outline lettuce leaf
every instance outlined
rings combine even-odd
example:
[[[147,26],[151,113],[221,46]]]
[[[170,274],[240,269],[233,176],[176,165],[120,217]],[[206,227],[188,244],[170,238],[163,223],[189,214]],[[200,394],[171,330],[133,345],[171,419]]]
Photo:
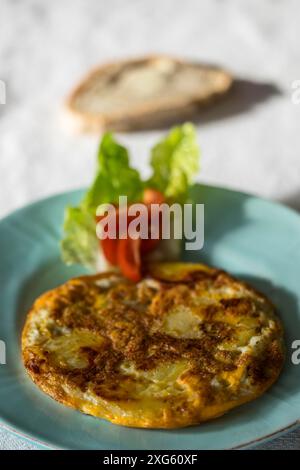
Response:
[[[98,156],[98,167],[96,176],[92,185],[88,191],[83,201],[85,207],[96,209],[99,204],[106,203],[117,204],[120,195],[128,196],[128,203],[140,200],[142,195],[143,185],[138,171],[130,167],[128,153],[126,148],[117,143],[111,133],[104,134],[104,136],[99,147]]]
[[[108,133],[104,135],[99,147],[97,172],[94,181],[78,207],[68,207],[65,212],[64,231],[64,237],[61,243],[62,260],[67,264],[79,263],[87,267],[95,267],[97,252],[99,245],[96,234],[96,223],[95,216],[98,205],[105,203],[117,203],[120,195],[126,195],[129,202],[137,201],[141,199],[143,190],[143,183],[140,178],[139,172],[129,166],[129,157],[126,148],[117,143],[112,134]]]
[[[81,264],[90,268],[95,268],[95,266],[99,244],[96,235],[96,224],[93,212],[79,207],[68,207],[65,212],[64,229],[65,236],[61,242],[61,252],[63,261],[67,264]]]
[[[192,182],[194,177],[199,170],[199,161],[200,153],[197,141],[196,130],[192,124],[188,123],[181,126],[174,127],[164,139],[153,147],[151,157],[151,165],[153,169],[153,174],[148,182],[148,186],[152,187],[162,192],[168,200],[184,203],[187,200],[189,187]]]

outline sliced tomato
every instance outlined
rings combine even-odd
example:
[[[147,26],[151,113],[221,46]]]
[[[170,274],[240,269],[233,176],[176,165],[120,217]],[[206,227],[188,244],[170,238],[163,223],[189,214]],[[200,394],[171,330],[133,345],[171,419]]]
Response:
[[[100,241],[100,245],[102,249],[104,255],[106,259],[111,265],[116,266],[118,265],[118,246],[119,240],[117,239],[113,239],[107,238]]]
[[[141,278],[141,256],[150,252],[156,248],[160,241],[160,239],[154,239],[150,238],[151,230],[151,205],[154,204],[158,205],[166,201],[163,194],[156,190],[152,189],[145,189],[143,201],[146,206],[148,211],[149,233],[149,239],[138,239],[136,240],[129,237],[128,230],[129,223],[136,217],[128,216],[127,214],[127,228],[123,227],[127,232],[127,236],[125,239],[121,239],[122,234],[120,233],[119,220],[120,211],[122,211],[122,208],[116,208],[116,212],[110,216],[117,217],[116,224],[116,234],[117,238],[107,238],[100,241],[101,246],[105,257],[109,263],[115,266],[119,266],[124,276],[137,283]],[[98,223],[104,220],[105,215],[101,216],[97,216],[96,219]],[[161,229],[161,217],[159,217],[159,226],[158,228],[159,234]]]
[[[137,283],[141,278],[141,258],[140,251],[141,241],[140,239],[134,240],[130,238],[118,240],[118,264],[124,276]]]
[[[162,204],[164,201],[165,203],[165,198],[163,194],[159,191],[154,189],[148,188],[144,190],[143,198],[143,202],[146,204]]]
[[[100,246],[106,259],[111,265],[116,266],[117,266],[118,262],[117,255],[118,243],[118,239],[116,238],[109,238],[109,235],[107,238],[103,239],[100,240]],[[96,216],[96,220],[97,224],[103,224],[103,220],[107,217],[107,214],[103,214],[105,215]],[[113,215],[112,215],[108,217],[113,217]]]

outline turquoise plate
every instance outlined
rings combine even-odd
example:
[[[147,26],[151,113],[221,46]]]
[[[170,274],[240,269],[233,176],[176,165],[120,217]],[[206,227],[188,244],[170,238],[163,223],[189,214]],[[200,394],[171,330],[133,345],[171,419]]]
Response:
[[[300,337],[300,216],[289,209],[278,204],[234,191],[206,186],[196,186],[193,192],[194,200],[205,204],[205,248],[199,252],[187,252],[185,260],[204,262],[221,267],[245,279],[270,297],[280,312],[286,331],[287,357],[285,368],[278,382],[264,396],[249,404],[244,405],[213,421],[199,426],[175,430],[145,430],[121,427],[102,420],[87,416],[59,404],[42,393],[27,376],[22,364],[20,354],[20,335],[26,312],[36,297],[45,291],[84,271],[79,267],[65,267],[59,258],[59,244],[64,208],[67,204],[76,204],[82,195],[81,190],[56,196],[33,204],[12,214],[0,222],[0,274],[1,280],[0,339],[6,343],[6,365],[0,365],[0,415],[3,426],[42,445],[54,448],[73,449],[224,449],[249,446],[296,426],[300,416],[300,366],[292,363],[292,342]]]

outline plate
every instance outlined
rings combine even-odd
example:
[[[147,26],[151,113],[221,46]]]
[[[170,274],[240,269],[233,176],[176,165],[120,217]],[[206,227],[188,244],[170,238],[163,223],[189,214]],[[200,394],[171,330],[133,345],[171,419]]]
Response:
[[[42,393],[29,379],[23,367],[20,356],[20,336],[26,313],[36,297],[46,290],[53,288],[71,277],[86,272],[80,267],[65,267],[60,259],[59,246],[64,206],[76,204],[82,196],[82,191],[69,192],[40,201],[17,211],[0,222],[1,285],[0,338],[6,345],[6,364],[0,366],[0,420],[5,427],[44,446],[63,449],[224,449],[250,446],[296,426],[300,416],[300,365],[292,364],[292,342],[300,338],[300,216],[284,206],[249,195],[225,189],[201,185],[193,187],[192,196],[195,201],[205,204],[205,246],[200,252],[190,251],[183,255],[187,261],[199,261],[223,268],[248,281],[271,298],[278,309],[286,329],[287,358],[284,370],[279,380],[265,395],[253,402],[242,406],[215,420],[199,426],[175,430],[146,430],[121,427],[64,407]]]

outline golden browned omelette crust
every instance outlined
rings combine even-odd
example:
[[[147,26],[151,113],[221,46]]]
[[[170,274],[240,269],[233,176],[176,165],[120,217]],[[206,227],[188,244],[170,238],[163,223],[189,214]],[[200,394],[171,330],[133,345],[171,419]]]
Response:
[[[42,390],[61,403],[121,425],[157,428],[172,428],[196,424],[221,415],[228,410],[258,397],[277,379],[284,361],[282,327],[272,305],[264,296],[222,271],[202,265],[178,263],[151,264],[145,278],[136,285],[113,272],[73,279],[38,298],[28,315],[22,337],[23,362],[31,378]]]

